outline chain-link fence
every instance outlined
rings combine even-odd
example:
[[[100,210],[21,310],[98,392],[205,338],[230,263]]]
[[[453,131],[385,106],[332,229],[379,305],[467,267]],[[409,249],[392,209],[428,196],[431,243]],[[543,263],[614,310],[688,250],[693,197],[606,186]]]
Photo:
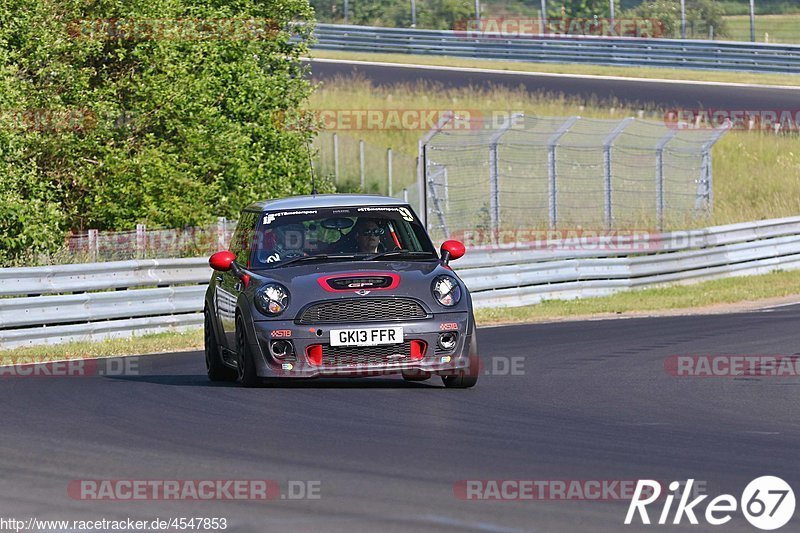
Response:
[[[403,190],[416,185],[416,157],[391,148],[377,145],[351,136],[329,131],[323,131],[316,137],[314,142],[317,153],[316,169],[322,175],[329,177],[335,184],[339,192],[362,192],[402,197]]]
[[[467,230],[497,231],[518,228],[658,228],[684,224],[690,220],[710,213],[712,201],[711,147],[726,129],[684,129],[666,124],[630,118],[622,120],[540,117],[514,115],[500,126],[477,122],[469,128],[448,128],[446,119],[423,140],[420,152],[427,191],[426,211],[429,228],[436,238],[447,238]]]

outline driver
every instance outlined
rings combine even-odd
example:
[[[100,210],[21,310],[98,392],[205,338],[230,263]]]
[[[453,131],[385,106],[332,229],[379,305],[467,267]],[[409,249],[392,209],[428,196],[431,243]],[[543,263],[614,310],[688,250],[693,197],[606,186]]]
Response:
[[[382,244],[381,239],[385,232],[385,228],[379,224],[375,219],[362,219],[358,220],[354,229],[358,251],[362,253],[377,253]]]

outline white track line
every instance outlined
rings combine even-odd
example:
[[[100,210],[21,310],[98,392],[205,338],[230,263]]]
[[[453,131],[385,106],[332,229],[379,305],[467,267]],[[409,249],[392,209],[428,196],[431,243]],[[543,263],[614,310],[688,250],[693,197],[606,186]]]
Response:
[[[389,67],[443,71],[516,75],[517,76],[562,78],[639,82],[644,83],[687,85],[775,89],[790,90],[800,92],[800,86],[792,86],[757,84],[733,83],[706,81],[648,78],[596,75],[555,73],[478,68],[472,67],[459,67],[402,63],[316,58],[301,58],[301,60],[309,62]]]

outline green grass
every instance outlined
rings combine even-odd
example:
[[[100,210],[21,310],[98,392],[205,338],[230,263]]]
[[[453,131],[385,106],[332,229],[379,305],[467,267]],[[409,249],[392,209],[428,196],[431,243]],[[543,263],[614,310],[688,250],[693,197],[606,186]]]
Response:
[[[800,271],[787,271],[761,275],[736,277],[703,282],[691,285],[677,285],[620,292],[609,296],[566,301],[558,300],[545,301],[536,305],[512,308],[478,309],[475,314],[479,324],[484,324],[545,321],[557,319],[600,316],[612,314],[650,312],[662,312],[666,310],[686,310],[746,302],[756,302],[763,299],[790,296],[800,294]]]
[[[100,341],[73,342],[54,345],[34,346],[14,349],[0,350],[0,365],[13,364],[17,362],[46,361],[70,359],[111,357],[116,356],[161,353],[202,349],[203,345],[203,333],[201,329],[197,329],[184,332],[170,332],[151,334],[119,339],[111,339]]]
[[[768,34],[768,42],[788,44],[793,43],[800,43],[800,13],[793,14],[769,15],[760,15],[756,16],[755,35],[757,42],[766,42],[766,34]],[[725,40],[750,41],[750,20],[748,15],[725,17],[728,33]]]
[[[689,221],[674,221],[670,227],[679,229],[800,215],[800,136],[756,132],[732,131],[722,138],[713,149],[713,179],[714,209],[712,218]],[[488,113],[495,111],[519,111],[536,116],[572,116],[618,119],[635,115],[640,111],[619,105],[602,105],[597,102],[582,102],[573,99],[528,93],[524,90],[459,88],[449,89],[426,83],[374,87],[368,80],[347,78],[332,81],[322,85],[309,101],[311,109],[442,109],[478,110]],[[417,144],[424,131],[393,129],[364,131],[340,131],[343,175],[346,161],[350,161],[351,174],[357,170],[356,138],[366,139],[372,146],[383,147],[375,157],[383,155],[386,147],[391,146],[396,152],[407,154],[407,165],[413,172],[406,172],[405,182],[394,181],[399,187],[414,184],[413,159],[417,152]],[[377,162],[366,173],[383,184],[385,171]],[[663,111],[652,109],[643,111],[643,117],[658,121],[663,119]],[[345,148],[345,138],[349,143],[349,153]]]
[[[720,72],[707,70],[607,66],[593,65],[580,65],[565,63],[550,63],[520,62],[406,54],[359,53],[313,50],[313,57],[318,58],[340,59],[397,63],[408,63],[457,67],[465,67],[515,71],[566,74],[616,76],[638,78],[717,82],[724,83],[739,83],[794,86],[800,86],[800,75],[780,74],[766,74],[742,72]]]
[[[755,5],[756,15],[766,14],[795,13],[799,10],[796,0],[756,0]],[[749,0],[717,0],[717,3],[726,15],[745,15],[749,13]],[[631,1],[635,4],[641,3],[641,0],[622,0],[626,4]]]

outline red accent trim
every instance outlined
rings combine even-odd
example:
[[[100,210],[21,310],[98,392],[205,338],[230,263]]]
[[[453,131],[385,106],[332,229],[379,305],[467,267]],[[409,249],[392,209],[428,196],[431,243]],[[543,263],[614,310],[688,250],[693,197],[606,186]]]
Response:
[[[223,272],[230,271],[232,262],[236,260],[236,255],[229,251],[222,251],[214,254],[210,257],[209,262],[210,267],[214,270]]]
[[[318,366],[322,365],[322,356],[323,350],[321,344],[315,344],[307,347],[306,352],[306,356],[310,364]]]
[[[325,290],[329,292],[354,292],[360,289],[350,289],[338,290],[329,286],[327,282],[329,279],[348,278],[356,278],[376,276],[383,276],[391,278],[392,282],[389,286],[380,288],[365,288],[370,291],[391,290],[398,288],[400,281],[400,277],[398,274],[389,272],[344,272],[338,274],[322,276],[316,279],[320,286]]]
[[[450,258],[452,260],[456,260],[462,257],[466,252],[465,246],[460,242],[456,240],[447,240],[442,244],[441,249],[443,252],[445,251],[449,252]]]
[[[410,343],[411,351],[410,356],[412,360],[421,360],[424,356],[427,348],[427,344],[423,341],[419,340],[411,340]]]
[[[244,274],[241,279],[244,285],[244,287],[248,287],[250,283],[251,279],[251,276],[247,274]]]

